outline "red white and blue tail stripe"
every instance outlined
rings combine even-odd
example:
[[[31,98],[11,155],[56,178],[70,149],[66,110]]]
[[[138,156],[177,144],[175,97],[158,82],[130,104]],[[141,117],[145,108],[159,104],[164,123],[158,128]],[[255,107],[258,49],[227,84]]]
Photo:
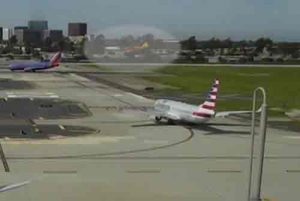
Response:
[[[199,106],[197,111],[192,113],[195,116],[205,118],[210,118],[214,116],[216,112],[216,103],[218,95],[220,82],[218,79],[215,79],[211,90],[210,91],[207,98],[204,103]]]
[[[61,62],[61,55],[62,57],[61,53],[62,54],[61,52],[58,52],[51,58],[50,62],[53,67],[55,67],[59,66],[60,60]]]

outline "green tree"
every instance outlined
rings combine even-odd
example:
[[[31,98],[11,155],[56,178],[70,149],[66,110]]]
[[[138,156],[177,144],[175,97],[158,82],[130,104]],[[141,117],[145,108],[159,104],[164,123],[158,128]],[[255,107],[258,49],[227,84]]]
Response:
[[[181,41],[181,49],[185,50],[189,50],[193,51],[197,49],[197,41],[195,36],[193,36],[188,39],[184,41]]]
[[[65,38],[58,42],[59,49],[62,51],[63,50],[69,52],[74,52],[75,50],[75,46],[74,42],[73,42],[67,37],[65,37]]]
[[[135,42],[136,42],[133,36],[132,35],[128,35],[123,37],[120,39],[120,46],[126,48],[133,46],[134,46]],[[103,38],[104,40],[104,35]]]
[[[75,48],[76,53],[83,55],[85,54],[85,50],[83,49],[85,49],[85,45],[88,39],[85,37],[83,38],[77,43],[75,47],[76,49]]]
[[[32,47],[29,45],[25,45],[25,54],[32,54],[33,52],[33,47]]]
[[[231,48],[233,46],[233,42],[232,42],[231,38],[228,38],[220,42],[222,43],[221,47],[222,46],[221,48]]]
[[[258,52],[262,52],[262,50],[266,47],[272,47],[273,43],[273,41],[269,38],[260,38],[255,41],[256,51]]]
[[[13,36],[9,38],[9,45],[11,46],[15,46],[18,42],[16,35],[13,35]]]
[[[45,50],[47,51],[51,51],[53,42],[51,38],[49,37],[48,37],[44,40],[43,45]]]
[[[92,40],[93,46],[92,44],[94,52],[101,54],[103,54],[105,49],[105,36],[101,34],[97,36],[93,42]]]

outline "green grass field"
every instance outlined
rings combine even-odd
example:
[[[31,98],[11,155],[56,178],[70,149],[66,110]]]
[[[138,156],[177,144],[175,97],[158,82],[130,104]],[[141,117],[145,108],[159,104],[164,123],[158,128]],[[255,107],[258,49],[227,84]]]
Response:
[[[214,79],[217,78],[221,80],[220,95],[223,96],[229,95],[248,96],[252,96],[252,92],[256,87],[261,86],[267,90],[268,96],[268,105],[271,107],[281,108],[285,110],[300,108],[300,68],[288,68],[284,67],[280,68],[256,67],[210,67],[170,66],[158,70],[158,72],[165,74],[172,75],[174,76],[147,77],[149,80],[176,87],[184,93],[199,93],[199,100],[201,99],[201,95],[209,90]],[[222,111],[225,110],[237,110],[248,109],[251,105],[251,101],[247,100],[220,100],[218,103],[218,110]]]

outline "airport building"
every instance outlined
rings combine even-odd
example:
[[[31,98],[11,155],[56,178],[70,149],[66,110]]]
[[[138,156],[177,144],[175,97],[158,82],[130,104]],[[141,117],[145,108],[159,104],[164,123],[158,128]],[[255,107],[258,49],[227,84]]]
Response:
[[[43,43],[42,42],[45,37],[44,35],[49,36],[54,38],[52,39],[56,39],[60,37],[60,32],[59,34],[56,30],[52,31],[48,31],[48,21],[42,20],[32,20],[28,22],[28,26],[19,26],[15,27],[14,31],[18,41],[19,46],[20,45],[24,45],[39,46]]]
[[[4,40],[3,39],[3,29],[4,28],[0,27],[0,41]]]
[[[28,27],[26,26],[18,26],[14,27],[14,35],[16,36],[18,45],[22,45],[23,43],[23,32],[26,30],[28,30]]]
[[[15,34],[17,38],[17,40],[19,45],[25,45],[25,44],[33,46],[40,46],[42,42],[42,37],[43,35],[41,31],[39,31],[27,29],[21,30],[23,29],[17,29],[19,30],[15,30]]]
[[[4,41],[8,41],[13,35],[13,30],[8,28],[3,28],[2,35],[3,42]]]
[[[87,23],[69,23],[68,26],[68,36],[73,37],[78,37],[82,36],[81,37],[86,35],[87,33]]]
[[[54,42],[61,41],[63,38],[63,31],[61,30],[45,30],[43,33],[43,40],[44,40],[49,37]]]
[[[48,21],[42,20],[32,20],[28,22],[28,28],[31,30],[37,31],[41,31],[48,30]]]
[[[19,30],[27,30],[29,28],[26,26],[16,26],[15,28],[14,26],[14,31]]]
[[[23,43],[23,38],[25,37],[23,37],[25,29],[17,29],[15,28],[14,34],[15,34],[17,41],[18,45],[22,45]]]

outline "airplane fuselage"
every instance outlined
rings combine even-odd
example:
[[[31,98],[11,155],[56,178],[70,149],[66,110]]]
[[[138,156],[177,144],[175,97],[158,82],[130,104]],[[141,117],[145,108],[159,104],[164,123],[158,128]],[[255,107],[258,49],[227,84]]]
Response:
[[[20,63],[12,64],[9,66],[10,70],[15,71],[29,71],[27,72],[33,71],[44,70],[49,69],[55,67],[55,65],[53,65],[49,62],[29,62],[27,63]]]
[[[162,99],[155,102],[154,109],[155,116],[156,120],[164,119],[172,121],[176,121],[183,122],[198,124],[204,123],[210,120],[213,115],[208,115],[201,112],[197,112],[199,106],[192,105],[180,102]]]

